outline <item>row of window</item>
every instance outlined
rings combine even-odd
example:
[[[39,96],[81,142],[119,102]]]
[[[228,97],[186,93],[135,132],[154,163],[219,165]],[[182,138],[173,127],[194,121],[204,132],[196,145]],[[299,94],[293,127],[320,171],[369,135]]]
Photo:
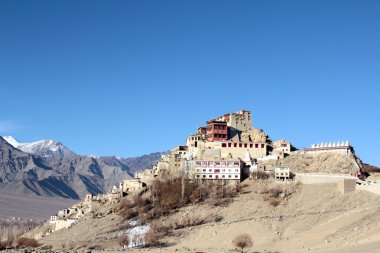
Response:
[[[191,140],[200,140],[202,138],[200,137],[191,137]]]
[[[226,166],[226,167],[230,166],[236,167],[240,167],[240,162],[238,161],[197,161],[195,162],[196,166],[208,167],[213,166]]]
[[[239,175],[196,175],[197,178],[212,179],[238,179],[240,178]]]
[[[227,126],[223,125],[214,125],[214,129],[219,129],[223,130],[227,129]]]
[[[216,173],[220,173],[223,172],[221,173],[227,172],[229,173],[234,172],[238,172],[241,170],[237,169],[202,169],[202,172]],[[199,169],[195,170],[199,173],[201,172],[201,169]]]
[[[249,148],[247,147],[251,148],[255,147],[256,148],[265,148],[265,144],[256,144],[248,143],[250,144],[246,143],[223,143],[222,142],[221,147],[230,147]]]

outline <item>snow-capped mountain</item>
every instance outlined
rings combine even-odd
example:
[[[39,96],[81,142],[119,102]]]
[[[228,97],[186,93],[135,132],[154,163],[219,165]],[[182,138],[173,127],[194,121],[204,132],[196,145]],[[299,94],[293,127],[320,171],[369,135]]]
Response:
[[[72,151],[67,148],[60,142],[52,140],[42,140],[34,142],[28,143],[23,143],[19,142],[16,140],[11,136],[4,136],[3,138],[10,144],[14,147],[22,151],[27,153],[44,157],[50,157],[59,158],[59,159],[66,155],[70,154],[71,155],[75,155]]]
[[[16,194],[20,195],[57,196],[68,198],[77,199],[82,198],[88,193],[96,195],[102,193],[109,192],[115,184],[120,183],[123,179],[130,178],[135,171],[143,169],[156,163],[160,156],[157,153],[140,157],[130,158],[125,159],[118,157],[94,157],[78,155],[68,149],[60,142],[49,140],[45,140],[29,143],[22,143],[17,141],[12,137],[9,136],[5,137],[0,137],[0,194]]]

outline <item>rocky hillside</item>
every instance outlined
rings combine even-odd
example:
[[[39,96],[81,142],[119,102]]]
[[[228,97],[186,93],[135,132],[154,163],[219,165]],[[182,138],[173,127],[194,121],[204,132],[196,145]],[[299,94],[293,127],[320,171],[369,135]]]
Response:
[[[359,168],[357,163],[355,161],[355,157],[351,155],[350,156],[338,154],[330,153],[323,153],[315,155],[308,154],[304,154],[301,152],[293,152],[292,154],[276,161],[271,160],[262,162],[266,167],[268,169],[273,169],[277,166],[289,167],[292,172],[297,173],[315,173],[338,174],[351,174]]]
[[[366,252],[373,253],[377,252],[380,245],[380,196],[366,192],[358,191],[343,195],[336,188],[334,184],[316,185],[278,185],[279,189],[284,189],[287,195],[279,197],[280,201],[275,205],[266,200],[269,188],[276,187],[274,183],[246,180],[241,194],[233,199],[229,204],[201,203],[187,206],[165,216],[163,225],[169,227],[169,232],[160,238],[159,246],[144,250],[151,252],[207,252],[211,253],[228,252],[237,252],[232,243],[234,237],[244,232],[249,234],[253,238],[254,244],[252,248],[244,252],[319,252],[342,253]],[[128,227],[117,214],[110,213],[102,216],[95,216],[91,213],[82,219],[68,230],[64,229],[43,238],[39,242],[44,246],[50,245],[56,251],[69,248],[82,250],[88,248],[105,249],[116,252],[123,250],[117,240],[123,235],[128,234]],[[199,220],[214,214],[220,217],[216,221],[194,225],[186,225],[187,220]],[[31,237],[40,232],[42,227],[27,235]],[[135,249],[131,252],[139,252],[143,249]],[[113,208],[105,205],[105,209]]]
[[[85,156],[79,156],[72,152],[66,152],[66,155],[58,156],[54,155],[48,156],[40,156],[24,152],[14,147],[0,137],[0,193],[5,194],[30,195],[45,196],[50,197],[57,196],[67,198],[76,199],[83,198],[86,193],[98,194],[106,192],[110,190],[114,184],[118,183],[122,179],[130,177],[127,169],[122,167],[106,165],[101,159]]]
[[[113,156],[114,157],[100,157],[100,159],[106,163],[106,164],[114,166],[123,166],[128,169],[128,171],[132,174],[136,172],[141,171],[147,168],[151,168],[160,159],[163,154],[166,154],[163,152],[155,152],[157,153],[152,153],[150,154],[137,157],[127,158],[121,158]]]

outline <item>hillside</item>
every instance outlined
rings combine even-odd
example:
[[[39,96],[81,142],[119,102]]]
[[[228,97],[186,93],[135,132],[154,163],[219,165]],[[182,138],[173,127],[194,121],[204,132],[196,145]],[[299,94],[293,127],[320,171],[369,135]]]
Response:
[[[315,155],[305,154],[301,152],[294,152],[289,155],[276,161],[271,160],[269,161],[263,161],[262,164],[266,166],[267,169],[274,169],[276,165],[290,168],[292,172],[297,173],[315,173],[338,174],[352,174],[358,167],[353,156],[348,156],[339,154],[329,153],[323,153]]]
[[[231,242],[234,237],[244,231],[252,236],[255,244],[250,252],[329,252],[333,253],[348,252],[377,252],[380,245],[380,196],[366,192],[358,191],[344,195],[338,192],[335,185],[289,185],[284,187],[292,188],[291,196],[281,201],[277,207],[269,204],[262,193],[266,183],[255,181],[246,180],[244,191],[229,206],[217,206],[207,203],[185,207],[165,218],[164,224],[170,224],[177,219],[182,220],[186,217],[205,217],[216,214],[222,217],[222,221],[179,229],[175,229],[172,233],[161,240],[162,249],[154,248],[147,250],[151,252],[206,252],[210,253],[225,252],[232,252],[233,248]],[[46,245],[53,245],[55,250],[69,244],[73,247],[94,247],[117,251],[121,249],[117,243],[117,239],[123,230],[119,216],[112,213],[99,218],[94,218],[91,213],[68,230],[62,230],[44,238],[40,242]]]
[[[80,156],[73,153],[69,153],[59,158],[55,156],[42,157],[34,154],[26,153],[14,147],[0,137],[0,194],[15,194],[27,196],[62,197],[64,198],[77,199],[83,198],[86,193],[98,194],[109,191],[114,185],[123,179],[130,177],[126,169],[120,167],[107,165],[102,160],[86,156]]]
[[[160,161],[161,156],[167,152],[156,152],[146,155],[139,156],[137,157],[127,158],[123,158],[122,160],[125,165],[129,167],[130,171],[134,173],[135,172],[141,171],[147,168],[152,167],[159,159]]]

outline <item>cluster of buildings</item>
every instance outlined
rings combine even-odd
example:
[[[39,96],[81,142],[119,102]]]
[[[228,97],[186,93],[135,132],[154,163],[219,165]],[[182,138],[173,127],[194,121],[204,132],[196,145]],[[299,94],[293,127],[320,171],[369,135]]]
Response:
[[[134,178],[132,179],[126,179],[122,181],[119,185],[114,186],[110,193],[98,195],[87,194],[82,202],[73,205],[72,207],[58,211],[56,215],[50,217],[50,230],[46,233],[54,233],[54,232],[64,228],[68,228],[86,214],[92,212],[94,204],[100,204],[115,203],[119,202],[122,197],[133,192],[139,191],[145,188],[147,184],[138,179]],[[140,174],[146,173],[145,171]]]
[[[250,111],[242,110],[235,113],[228,113],[207,121],[205,126],[198,127],[197,131],[186,139],[185,145],[175,147],[170,153],[163,155],[160,161],[153,167],[153,175],[161,175],[166,173],[185,176],[191,179],[210,180],[222,180],[238,182],[253,171],[262,168],[256,164],[262,159],[277,159],[282,158],[292,151],[292,147],[291,143],[284,140],[273,142],[263,130],[253,127],[252,116]]]

